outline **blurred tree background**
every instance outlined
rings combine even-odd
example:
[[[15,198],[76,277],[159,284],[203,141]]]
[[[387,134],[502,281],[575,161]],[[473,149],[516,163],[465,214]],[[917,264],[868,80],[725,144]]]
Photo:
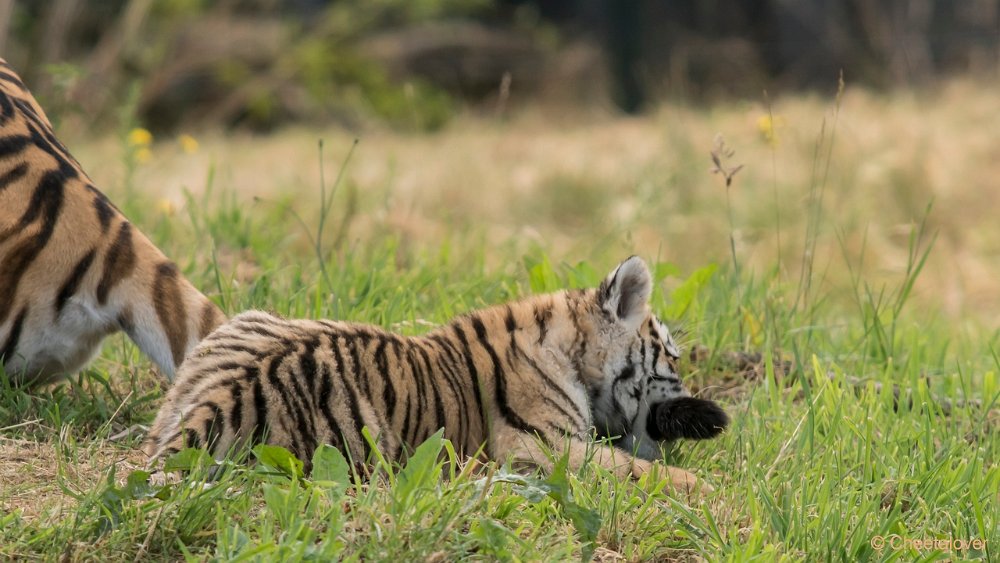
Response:
[[[731,96],[758,99],[765,88],[772,94],[819,87],[829,92],[842,69],[848,81],[880,88],[924,86],[951,74],[996,75],[1000,50],[1000,0],[177,0],[0,0],[0,52],[19,70],[54,116],[75,115],[88,127],[111,122],[126,109],[156,131],[196,125],[269,129],[289,122],[339,123],[352,127],[373,121],[412,130],[435,130],[457,111],[502,112],[517,104],[598,105],[634,114],[667,98],[700,103]]]

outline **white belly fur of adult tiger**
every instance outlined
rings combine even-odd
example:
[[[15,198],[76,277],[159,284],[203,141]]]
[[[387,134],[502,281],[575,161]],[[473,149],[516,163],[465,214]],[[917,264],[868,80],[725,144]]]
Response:
[[[597,288],[540,295],[466,314],[423,336],[403,337],[368,325],[322,320],[287,320],[258,310],[239,314],[206,337],[186,359],[156,418],[144,447],[152,462],[187,447],[205,447],[219,460],[234,448],[265,442],[289,449],[307,464],[318,444],[329,444],[346,450],[355,461],[369,459],[370,447],[361,432],[367,426],[384,456],[397,461],[439,429],[464,456],[482,450],[489,459],[551,468],[548,452],[568,455],[570,466],[578,469],[589,459],[622,478],[652,471],[660,451],[653,438],[713,437],[728,423],[724,412],[713,403],[689,397],[675,369],[679,351],[666,327],[649,310],[652,279],[644,261],[633,256],[616,267]],[[699,481],[689,472],[671,467],[662,468],[675,486],[691,490]],[[624,436],[627,451],[592,441],[594,428],[603,436]]]
[[[0,360],[7,376],[16,383],[39,384],[80,370],[96,354],[103,337],[122,329],[170,380],[193,345],[225,320],[224,313],[185,279],[178,270],[93,184],[77,162],[57,138],[44,112],[10,66],[0,58]]]

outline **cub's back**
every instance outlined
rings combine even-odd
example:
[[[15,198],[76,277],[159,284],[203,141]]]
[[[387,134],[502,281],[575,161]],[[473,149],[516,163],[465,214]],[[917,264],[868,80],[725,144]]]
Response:
[[[351,439],[359,449],[364,448],[356,390],[365,383],[357,379],[366,370],[358,366],[363,361],[358,355],[363,342],[370,343],[375,339],[398,342],[402,338],[372,326],[322,320],[285,319],[260,311],[247,311],[236,316],[206,337],[190,354],[180,369],[174,386],[170,389],[147,438],[147,454],[157,456],[176,451],[185,445],[201,444],[224,451],[247,440],[261,442],[266,426],[270,441],[292,449],[299,455],[307,455],[321,443],[337,443],[341,439]],[[348,427],[358,430],[344,438],[344,430]],[[192,424],[201,431],[196,439]]]
[[[217,385],[233,381],[233,373],[247,374],[248,370],[266,369],[271,364],[303,352],[302,346],[326,333],[337,333],[352,325],[331,321],[319,321],[283,318],[261,311],[253,310],[238,314],[205,337],[192,351],[179,369],[177,378],[166,398],[167,404],[186,402],[192,397],[196,397]]]

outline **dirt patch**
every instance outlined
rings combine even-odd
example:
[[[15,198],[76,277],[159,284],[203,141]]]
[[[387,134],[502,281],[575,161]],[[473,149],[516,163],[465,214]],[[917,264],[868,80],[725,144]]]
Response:
[[[65,431],[50,442],[39,442],[11,437],[0,436],[0,513],[19,512],[26,520],[55,519],[73,514],[78,501],[73,495],[93,490],[96,483],[105,481],[114,466],[116,482],[122,483],[130,471],[144,468],[147,456],[137,449],[103,441],[82,445],[74,444]]]

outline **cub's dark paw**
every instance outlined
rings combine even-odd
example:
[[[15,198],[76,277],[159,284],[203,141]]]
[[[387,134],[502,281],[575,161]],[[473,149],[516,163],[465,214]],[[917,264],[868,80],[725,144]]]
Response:
[[[652,439],[659,441],[671,441],[679,439],[692,439],[697,440],[714,438],[729,424],[729,417],[719,405],[709,400],[690,397],[680,397],[652,405],[647,423],[647,431]]]

